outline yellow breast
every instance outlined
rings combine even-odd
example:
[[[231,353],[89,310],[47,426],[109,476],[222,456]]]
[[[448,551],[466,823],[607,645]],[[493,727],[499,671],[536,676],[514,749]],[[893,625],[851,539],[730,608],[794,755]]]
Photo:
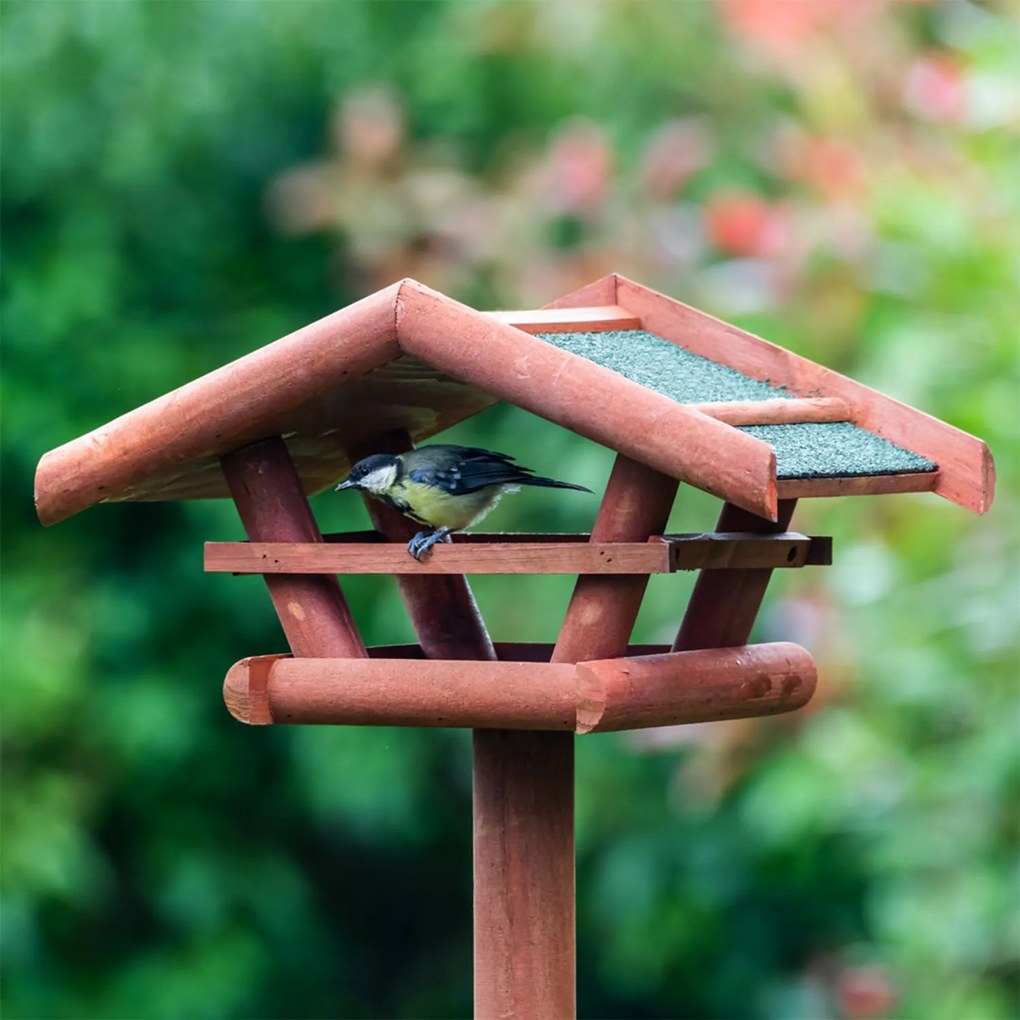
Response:
[[[502,486],[491,486],[465,495],[452,495],[440,489],[412,482],[405,482],[394,495],[409,504],[410,510],[406,513],[421,523],[453,530],[460,530],[478,522],[496,505],[502,494]]]

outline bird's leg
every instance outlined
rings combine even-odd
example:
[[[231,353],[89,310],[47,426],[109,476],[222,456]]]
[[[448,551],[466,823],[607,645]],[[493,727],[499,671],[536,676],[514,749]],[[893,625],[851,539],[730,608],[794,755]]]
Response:
[[[442,527],[430,532],[420,531],[408,542],[408,549],[411,556],[420,561],[423,555],[430,551],[435,544],[449,540],[451,529]]]

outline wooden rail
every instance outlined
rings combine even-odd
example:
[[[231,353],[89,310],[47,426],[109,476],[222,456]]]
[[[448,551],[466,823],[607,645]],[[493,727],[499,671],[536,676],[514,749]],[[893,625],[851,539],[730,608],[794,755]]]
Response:
[[[609,305],[578,308],[563,308],[520,311],[492,311],[484,313],[489,318],[532,334],[542,333],[594,332],[641,329],[641,322],[639,317],[618,306]]]
[[[795,710],[810,700],[816,685],[816,669],[810,653],[793,643],[777,643],[626,657],[576,663],[365,658],[313,659],[274,655],[245,658],[230,668],[224,683],[224,699],[233,717],[249,724],[314,724],[461,727],[585,733],[774,714]]]
[[[274,574],[385,574],[408,575],[465,574],[607,574],[642,575],[699,569],[786,568],[831,564],[831,539],[821,536],[805,536],[792,531],[773,535],[755,535],[736,533],[655,536],[646,542],[587,542],[584,536],[572,536],[566,541],[506,541],[510,536],[500,535],[490,542],[464,541],[437,545],[421,563],[411,558],[403,542],[366,542],[361,534],[352,542],[301,543],[275,542],[210,542],[205,545],[205,570],[211,572]]]

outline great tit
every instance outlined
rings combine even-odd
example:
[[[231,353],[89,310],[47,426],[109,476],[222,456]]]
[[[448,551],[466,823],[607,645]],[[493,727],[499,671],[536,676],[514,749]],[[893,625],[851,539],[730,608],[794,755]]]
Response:
[[[384,454],[371,455],[354,464],[347,478],[335,486],[335,491],[359,489],[392,506],[411,519],[432,529],[417,533],[408,545],[409,553],[418,560],[453,531],[459,531],[481,520],[498,502],[504,493],[518,491],[522,485],[592,491],[583,486],[535,475],[532,469],[514,464],[513,456],[484,449],[437,443],[393,456]]]

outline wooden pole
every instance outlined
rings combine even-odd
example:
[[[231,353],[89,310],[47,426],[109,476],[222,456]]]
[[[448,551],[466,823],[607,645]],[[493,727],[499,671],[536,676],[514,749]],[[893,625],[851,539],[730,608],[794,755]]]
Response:
[[[478,1018],[568,1018],[576,1016],[575,880],[574,875],[574,758],[573,733],[474,731],[475,802],[475,1013]],[[567,662],[624,654],[648,577],[582,577],[578,580],[552,661]],[[591,537],[592,541],[638,541],[663,531],[678,483],[621,455],[617,458]]]
[[[244,447],[222,458],[222,469],[248,538],[257,542],[322,542],[321,536],[285,443],[277,436]],[[366,651],[336,578],[323,575],[282,575],[264,575],[267,586],[293,654],[302,657],[346,658],[365,657]]]

